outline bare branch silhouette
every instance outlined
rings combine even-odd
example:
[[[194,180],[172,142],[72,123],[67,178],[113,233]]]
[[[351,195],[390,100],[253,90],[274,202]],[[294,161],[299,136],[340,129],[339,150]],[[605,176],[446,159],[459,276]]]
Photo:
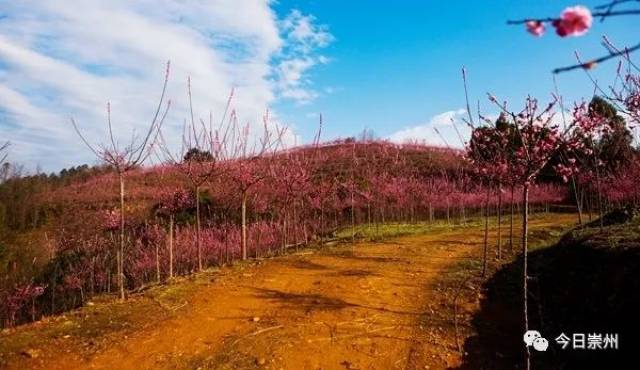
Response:
[[[1,165],[6,161],[8,154],[8,149],[10,145],[10,141],[9,143],[8,141],[3,144],[0,145],[0,165]]]

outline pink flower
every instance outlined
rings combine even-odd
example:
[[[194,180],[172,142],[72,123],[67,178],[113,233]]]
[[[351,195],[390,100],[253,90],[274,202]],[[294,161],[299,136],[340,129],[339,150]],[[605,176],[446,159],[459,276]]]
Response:
[[[103,213],[104,221],[104,227],[108,230],[117,230],[120,226],[120,215],[118,211],[114,210],[108,210]]]
[[[575,6],[567,8],[563,11],[559,19],[555,20],[552,24],[556,28],[556,32],[560,37],[575,36],[580,36],[586,33],[591,26],[593,19],[590,10],[583,6]]]
[[[538,21],[532,21],[534,20],[526,22],[526,28],[528,32],[537,37],[539,37],[543,35],[545,31],[545,26],[542,22]]]

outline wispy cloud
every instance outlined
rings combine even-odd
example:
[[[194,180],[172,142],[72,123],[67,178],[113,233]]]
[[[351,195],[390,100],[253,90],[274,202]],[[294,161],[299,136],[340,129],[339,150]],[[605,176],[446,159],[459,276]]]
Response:
[[[293,10],[280,24],[286,44],[278,57],[279,61],[276,73],[278,82],[278,93],[283,97],[295,100],[300,103],[307,103],[313,100],[318,96],[318,92],[312,89],[310,80],[304,76],[314,66],[328,63],[330,59],[323,55],[318,55],[316,51],[330,44],[334,39],[325,25],[317,25],[315,17],[311,15],[303,15],[299,10]]]
[[[106,101],[111,101],[115,128],[123,141],[130,136],[132,128],[142,131],[149,120],[160,93],[165,61],[172,60],[172,70],[168,94],[174,106],[165,124],[166,136],[177,142],[186,113],[186,78],[191,75],[196,116],[208,117],[210,109],[216,117],[221,113],[231,88],[236,87],[234,106],[244,121],[260,122],[261,113],[278,98],[305,102],[317,96],[307,75],[312,68],[327,59],[316,52],[334,39],[325,26],[319,25],[314,17],[295,10],[280,20],[267,0],[216,0],[207,2],[171,0],[112,1],[26,0],[3,4],[3,16],[0,20],[0,135],[12,141],[12,159],[55,169],[93,160],[74,135],[69,122],[71,116],[75,117],[92,141],[100,141],[105,131]]]

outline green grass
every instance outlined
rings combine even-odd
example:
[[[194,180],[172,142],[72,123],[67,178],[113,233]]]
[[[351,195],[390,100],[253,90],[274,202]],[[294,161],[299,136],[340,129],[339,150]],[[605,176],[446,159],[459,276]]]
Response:
[[[454,223],[448,224],[442,221],[438,221],[431,223],[426,222],[408,223],[389,223],[374,225],[363,224],[355,226],[355,238],[359,240],[372,241],[378,241],[390,238],[409,235],[417,235],[431,232],[452,230],[456,228],[478,226],[480,222],[475,220],[464,223]],[[352,236],[352,230],[349,225],[336,233],[336,238],[340,240],[350,240]]]
[[[617,224],[603,227],[602,229],[597,226],[585,227],[577,228],[571,231],[571,238],[580,241],[585,244],[600,247],[616,248],[622,246],[637,245],[640,241],[640,216],[627,223]]]
[[[432,222],[400,223],[388,223],[375,225],[363,224],[355,226],[355,238],[358,240],[371,241],[378,241],[396,237],[411,235],[417,235],[427,233],[457,230],[461,228],[471,228],[484,226],[484,217],[469,218],[464,222],[454,219],[449,223],[443,220],[439,220]],[[535,248],[537,244],[543,244],[547,241],[552,241],[561,237],[563,233],[567,231],[567,226],[556,225],[542,230],[531,230],[529,236],[531,245]],[[338,231],[335,236],[338,240],[345,241],[349,241],[352,236],[352,230],[350,226],[346,226]],[[509,230],[509,214],[503,214],[502,219],[503,237],[507,237]],[[516,239],[520,238],[520,219],[518,214],[514,219],[514,230]],[[497,217],[489,216],[489,231],[493,232],[497,225]],[[534,214],[530,216],[530,220],[549,217],[550,214]],[[537,240],[545,239],[541,241]]]

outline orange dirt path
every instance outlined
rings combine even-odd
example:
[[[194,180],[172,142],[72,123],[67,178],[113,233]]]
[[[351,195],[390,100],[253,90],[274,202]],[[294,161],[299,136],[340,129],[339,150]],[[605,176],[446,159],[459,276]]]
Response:
[[[482,226],[475,226],[402,237],[379,243],[361,243],[305,251],[256,263],[244,264],[210,273],[208,280],[175,309],[177,314],[167,318],[146,317],[146,324],[125,334],[116,332],[105,335],[103,350],[87,353],[86,344],[57,338],[44,340],[38,356],[15,355],[5,360],[9,369],[37,368],[50,369],[398,369],[438,369],[459,365],[460,357],[455,345],[452,315],[452,292],[443,290],[439,284],[443,276],[460,268],[461,262],[479,259],[482,251]],[[570,224],[574,216],[556,215],[551,218],[532,221],[532,229],[560,223]],[[478,298],[475,294],[466,304],[471,311]],[[11,340],[11,335],[3,335],[0,340]],[[126,304],[137,305],[135,300]]]

